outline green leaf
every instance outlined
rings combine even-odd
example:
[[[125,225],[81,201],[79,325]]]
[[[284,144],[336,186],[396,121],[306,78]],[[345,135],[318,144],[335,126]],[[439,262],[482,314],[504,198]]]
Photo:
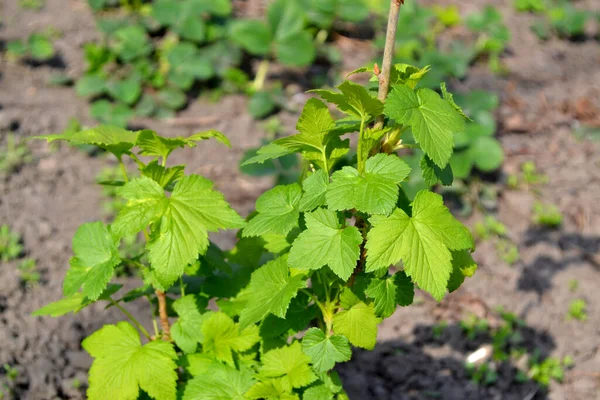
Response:
[[[360,248],[363,238],[359,230],[355,227],[351,226],[343,228],[339,220],[336,212],[324,209],[318,209],[313,212],[304,214],[307,229],[302,232],[293,243],[289,255],[289,265],[298,269],[319,269],[328,265],[334,273],[342,279],[347,280],[351,275],[360,256]]]
[[[255,384],[246,394],[244,399],[259,400],[267,399],[270,400],[298,400],[300,399],[297,394],[292,393],[291,389],[285,388],[282,379],[264,379],[264,380]]]
[[[76,313],[92,302],[85,301],[87,300],[83,293],[77,292],[70,296],[61,299],[55,302],[50,303],[35,311],[30,315],[35,316],[46,316],[57,317],[62,316],[71,312]]]
[[[318,207],[326,205],[326,193],[329,182],[329,178],[328,173],[324,170],[318,170],[303,181],[302,185],[304,193],[300,202],[300,211],[306,212],[307,211],[311,211]]]
[[[376,344],[377,326],[382,320],[376,317],[373,303],[368,305],[362,302],[359,302],[350,308],[335,314],[333,318],[333,329],[336,334],[345,335],[354,346],[364,348],[368,350],[372,350]]]
[[[397,288],[396,297],[396,303],[401,306],[408,306],[412,304],[414,299],[414,285],[411,279],[406,274],[404,271],[399,271],[394,274],[394,282]]]
[[[441,195],[426,191],[421,191],[416,195],[412,205],[412,216],[407,215],[403,209],[396,209],[389,217],[373,216],[370,220],[372,227],[368,234],[366,247],[367,251],[367,272],[385,268],[402,260],[404,264],[404,271],[418,284],[420,288],[428,292],[439,301],[445,294],[448,280],[452,270],[450,250],[469,249],[473,247],[473,241],[470,232],[450,214],[449,210],[444,206]]]
[[[454,144],[453,133],[464,131],[464,119],[452,105],[430,89],[418,89],[416,92],[406,85],[395,85],[387,98],[384,109],[386,115],[400,123],[405,124],[411,127],[416,141],[420,144],[424,152],[441,168],[445,167],[451,156]]]
[[[365,292],[368,297],[374,299],[375,309],[376,315],[386,318],[390,317],[396,309],[397,304],[404,306],[409,305],[413,302],[414,292],[414,286],[411,281],[403,271],[399,271],[395,274],[381,279],[374,278],[370,283]]]
[[[293,152],[293,151],[281,146],[274,143],[271,143],[267,145],[262,147],[256,151],[256,155],[248,159],[240,164],[241,168],[242,167],[256,163],[263,163],[268,160],[278,158],[283,156],[288,155]]]
[[[453,269],[448,282],[448,291],[452,292],[458,289],[464,281],[465,277],[471,277],[477,269],[477,264],[473,259],[469,251],[465,250],[452,252],[452,265]]]
[[[271,34],[268,28],[263,22],[255,20],[235,20],[231,25],[230,32],[230,36],[233,41],[239,44],[250,53],[254,55],[265,55],[269,54],[272,38]]]
[[[158,160],[153,160],[140,169],[142,175],[150,178],[159,184],[163,188],[165,189],[175,182],[184,177],[184,171],[185,165],[179,165],[171,167],[166,168],[158,164]]]
[[[425,154],[424,154],[421,160],[420,165],[422,172],[423,178],[425,182],[428,186],[433,186],[440,182],[444,185],[448,186],[452,185],[453,179],[453,172],[450,163],[448,164],[442,169],[438,166]]]
[[[51,41],[45,35],[39,34],[31,34],[28,39],[28,45],[30,54],[33,59],[43,61],[47,60],[51,58],[55,55],[55,50],[53,45]]]
[[[459,179],[464,179],[468,177],[473,167],[473,161],[470,152],[467,150],[463,151],[458,151],[453,154],[449,164],[451,165],[452,170],[455,177]]]
[[[209,130],[205,131],[199,132],[193,134],[185,139],[189,142],[186,144],[190,147],[194,147],[196,142],[213,138],[219,142],[226,145],[227,147],[231,147],[231,144],[228,138],[222,133],[216,130]]]
[[[361,85],[349,81],[345,81],[337,87],[341,93],[323,89],[309,91],[315,93],[327,101],[336,105],[341,112],[357,117],[366,121],[382,114],[383,110],[383,103],[374,97]]]
[[[279,61],[284,65],[300,67],[311,65],[316,57],[316,51],[312,35],[307,31],[301,31],[276,40],[275,45],[275,50]]]
[[[494,171],[500,167],[504,159],[504,152],[498,141],[491,137],[478,137],[469,149],[469,154],[473,160],[474,165],[481,171],[486,172]]]
[[[209,314],[202,315],[198,308],[198,299],[194,294],[190,294],[176,300],[172,305],[179,318],[171,327],[171,334],[178,347],[186,353],[195,353],[197,344],[203,342],[202,333],[200,329],[205,319]]]
[[[290,184],[292,185],[278,186],[262,194],[256,201],[256,210],[258,214],[250,220],[242,232],[244,237],[259,236],[269,233],[281,234],[285,235],[297,225],[299,216],[299,205],[302,193],[300,185],[296,184]]]
[[[269,378],[280,378],[284,388],[290,391],[293,388],[300,388],[308,385],[316,380],[317,378],[312,371],[309,365],[310,359],[307,355],[303,353],[300,343],[297,341],[288,346],[272,350],[263,355],[262,362],[264,363],[260,369],[260,375]]]
[[[75,89],[79,96],[96,96],[100,95],[104,93],[106,89],[106,80],[100,76],[94,75],[85,75],[77,81]]]
[[[460,106],[455,102],[453,95],[449,92],[447,90],[446,83],[442,82],[440,86],[441,88],[443,99],[450,103],[454,108],[464,119],[468,121],[473,122],[473,120],[467,116]]]
[[[134,77],[129,77],[131,78],[115,81],[109,82],[106,84],[106,88],[109,94],[115,99],[119,101],[128,105],[134,104],[139,98],[142,92],[142,88],[140,80]]]
[[[241,227],[244,223],[237,213],[228,206],[221,193],[212,190],[212,182],[197,175],[190,175],[178,181],[170,198],[166,197],[160,185],[149,178],[143,177],[132,181],[119,189],[119,195],[129,200],[116,218],[113,225],[117,232],[127,234],[138,232],[149,224],[155,224],[152,230],[151,241],[147,246],[150,262],[156,273],[156,277],[163,286],[167,287],[180,277],[186,266],[196,259],[199,253],[203,253],[208,247],[208,231],[216,231],[220,229]],[[188,229],[191,225],[195,229]]]
[[[74,294],[82,287],[82,294],[93,300],[97,300],[106,288],[114,273],[114,269],[121,261],[119,254],[119,240],[112,235],[109,227],[101,222],[85,223],[79,227],[74,236],[72,245],[75,256],[71,259],[71,267],[67,273],[64,283],[64,296],[70,296]]]
[[[334,394],[325,384],[321,384],[316,386],[312,386],[305,391],[302,398],[304,400],[334,400]]]
[[[234,368],[220,364],[216,365],[211,365],[210,369],[196,376],[187,382],[183,395],[183,400],[247,400],[245,393],[251,388],[254,383],[250,369],[243,369],[239,371]]]
[[[80,291],[70,296],[61,299],[55,302],[50,303],[43,307],[31,313],[32,316],[45,316],[58,317],[70,313],[76,314],[80,310],[95,302],[84,296]],[[99,300],[109,300],[110,296],[118,291],[123,285],[109,284],[105,291],[100,295]]]
[[[205,80],[211,78],[214,74],[214,69],[210,61],[207,57],[202,55],[197,47],[191,43],[187,42],[182,42],[175,45],[168,50],[166,54],[166,59],[168,62],[170,80],[193,79]]]
[[[208,231],[215,231],[228,228],[241,228],[244,224],[243,220],[228,204],[220,193],[211,189],[214,183],[198,175],[190,175],[180,180],[176,185],[169,200],[169,205],[162,216],[157,230],[153,229],[151,242],[148,246],[150,263],[155,270],[158,279],[165,286],[172,284],[183,272],[184,268],[206,250],[208,245]],[[191,225],[195,229],[188,229]]]
[[[101,125],[94,128],[76,131],[69,131],[59,134],[53,134],[34,136],[33,139],[46,139],[49,143],[58,140],[65,140],[74,145],[87,144],[95,145],[114,154],[118,157],[127,152],[134,146],[137,136],[136,132],[131,131],[111,126]]]
[[[111,49],[116,53],[123,62],[127,63],[139,57],[145,57],[150,55],[153,51],[153,47],[147,34],[143,27],[139,25],[128,25],[119,29],[111,36],[113,40],[110,44]]]
[[[309,99],[305,105],[296,127],[300,133],[289,137],[279,139],[272,143],[283,147],[293,152],[303,152],[303,154],[309,161],[316,160],[319,166],[324,169],[328,169],[333,163],[332,159],[337,158],[341,155],[335,155],[331,152],[337,147],[342,147],[343,143],[339,139],[339,135],[330,131],[336,126],[332,118],[326,105],[318,99]]]
[[[146,176],[132,180],[117,190],[117,195],[129,201],[120,210],[112,225],[114,231],[118,236],[123,236],[136,234],[161,217],[169,205],[169,201],[166,197],[163,189],[158,183]]]
[[[112,399],[119,400],[134,400],[138,398],[140,388],[146,392],[149,396],[166,400],[176,400],[177,365],[174,360],[178,358],[171,343],[160,341],[153,341],[141,346],[139,335],[133,326],[125,322],[121,322],[116,325],[106,325],[87,338],[82,343],[82,347],[95,359],[89,371],[89,387],[86,394],[90,400]]]
[[[181,108],[185,105],[187,101],[187,97],[185,93],[181,90],[177,88],[173,87],[167,87],[159,91],[156,98],[158,102],[162,104],[166,107],[171,110],[177,110]]]
[[[310,328],[305,334],[302,340],[302,348],[305,353],[311,357],[314,369],[317,373],[331,370],[337,362],[344,362],[350,360],[352,352],[347,338],[341,335],[326,336],[324,332],[317,328]]]
[[[253,94],[250,98],[248,105],[248,111],[253,118],[259,119],[263,118],[267,116],[272,113],[275,109],[276,105],[272,95],[268,92],[264,91],[258,91]]]
[[[331,176],[332,181],[328,186],[326,195],[328,208],[335,210],[346,210],[355,209],[362,212],[373,214],[388,214],[392,212],[398,198],[398,184],[410,174],[410,167],[395,155],[379,154],[368,159],[366,163],[365,172],[362,177],[354,167],[345,167],[335,173]]]
[[[280,318],[285,318],[289,306],[292,299],[297,295],[299,290],[306,287],[306,278],[302,275],[291,276],[287,264],[288,256],[284,255],[266,264],[253,272],[248,290],[253,294],[247,305],[241,313],[240,322],[241,327],[246,327],[265,318],[266,315],[270,313]]]
[[[234,366],[233,352],[242,352],[248,350],[260,341],[257,325],[252,325],[243,329],[228,316],[223,313],[219,312],[217,313],[212,313],[208,319],[203,323],[201,330],[203,336],[202,340],[203,352],[213,355],[218,360]]]

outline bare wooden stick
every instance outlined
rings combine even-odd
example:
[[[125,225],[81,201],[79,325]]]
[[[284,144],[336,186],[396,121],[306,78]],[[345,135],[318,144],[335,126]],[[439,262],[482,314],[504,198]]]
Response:
[[[380,73],[378,75],[379,84],[378,93],[378,99],[383,102],[385,101],[389,90],[391,70],[396,38],[399,14],[400,7],[404,2],[404,0],[391,0],[390,8],[386,33],[385,47],[384,49],[383,60]],[[384,116],[382,115],[377,118],[376,127],[380,128],[383,126]]]
[[[168,317],[166,300],[166,296],[164,292],[156,290],[157,299],[158,299],[159,312],[159,316],[162,329],[162,336],[163,340],[168,341],[170,340],[170,327]]]

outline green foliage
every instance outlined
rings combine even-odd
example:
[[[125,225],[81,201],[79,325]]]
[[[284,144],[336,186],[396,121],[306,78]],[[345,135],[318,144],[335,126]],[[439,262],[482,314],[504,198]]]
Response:
[[[533,215],[532,219],[534,223],[551,228],[555,228],[559,227],[562,223],[562,214],[556,206],[552,204],[546,204],[541,202],[537,202],[534,204]]]
[[[471,14],[466,20],[466,25],[470,30],[478,35],[477,41],[475,45],[475,51],[480,56],[485,56],[489,58],[489,66],[492,71],[498,73],[503,72],[503,68],[500,62],[500,56],[504,51],[511,37],[508,27],[504,24],[502,14],[494,7],[488,4],[481,13]]]
[[[450,161],[454,176],[461,179],[467,179],[471,174],[473,167],[483,172],[490,172],[500,168],[504,158],[504,152],[499,142],[493,137],[496,132],[496,123],[494,112],[499,103],[498,97],[493,93],[482,91],[474,91],[464,95],[455,96],[456,101],[472,119],[466,125],[465,129],[455,134],[454,138],[455,144],[455,150]]]
[[[567,319],[570,320],[574,319],[580,321],[587,321],[587,302],[583,299],[578,299],[570,302],[569,306],[569,310],[567,315]]]
[[[48,60],[55,56],[56,51],[49,35],[40,33],[33,33],[25,41],[19,40],[12,41],[7,43],[7,54],[9,58],[16,59],[28,58],[38,62],[43,62]]]
[[[19,257],[23,252],[23,248],[21,244],[21,237],[16,233],[11,231],[10,226],[3,224],[0,228],[0,260],[4,262],[10,261],[15,259]]]
[[[17,140],[14,134],[10,133],[6,135],[6,142],[0,149],[0,176],[6,176],[16,171],[22,166],[32,162],[33,158],[31,152],[25,143],[22,141]]]
[[[74,146],[94,145],[116,156],[123,177],[108,176],[102,184],[112,188],[110,195],[121,204],[112,223],[87,222],[78,229],[73,239],[73,255],[63,286],[64,298],[37,311],[33,314],[57,316],[80,310],[99,300],[122,311],[132,321],[104,326],[82,343],[93,358],[88,398],[136,399],[142,392],[152,398],[169,399],[347,399],[332,368],[351,358],[351,346],[372,349],[376,343],[378,325],[399,307],[412,304],[416,287],[440,301],[447,292],[456,290],[478,268],[470,255],[474,247],[472,233],[451,215],[440,196],[426,189],[419,191],[410,203],[403,189],[412,170],[398,151],[414,135],[426,154],[424,162],[413,167],[431,180],[452,183],[451,158],[454,134],[463,129],[464,114],[447,93],[444,97],[416,85],[427,71],[404,65],[394,68],[394,82],[385,103],[375,98],[366,88],[346,80],[335,90],[315,91],[325,101],[310,99],[299,117],[296,135],[278,138],[256,151],[242,166],[281,161],[284,156],[302,157],[303,172],[298,182],[276,186],[258,197],[256,211],[243,220],[205,177],[184,174],[184,166],[168,165],[171,153],[210,138],[229,144],[223,135],[212,130],[187,137],[164,137],[151,130],[131,131],[109,125],[38,137],[50,141],[63,140]],[[157,306],[161,329],[155,319],[153,335],[124,309],[128,302],[144,296]],[[121,287],[112,283],[116,268],[125,265],[137,269],[144,285],[116,297]],[[268,19],[275,32],[295,29],[283,2],[275,2]],[[209,232],[241,228],[234,248],[224,251],[209,240]],[[142,234],[146,245],[136,256],[124,256],[120,246],[127,236]],[[137,167],[140,177],[132,179],[125,165],[128,157]],[[170,19],[163,22],[184,30],[186,23]],[[336,120],[329,111],[329,104],[346,116]],[[346,134],[355,136],[352,141],[339,139]],[[149,341],[142,345],[140,333]]]

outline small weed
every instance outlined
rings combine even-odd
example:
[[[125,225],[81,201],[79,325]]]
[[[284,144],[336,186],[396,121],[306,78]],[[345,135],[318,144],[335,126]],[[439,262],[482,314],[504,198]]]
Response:
[[[33,158],[31,152],[24,142],[17,140],[15,135],[9,133],[6,137],[6,142],[0,149],[0,176],[5,175],[9,175],[17,170],[24,165],[32,162]]]
[[[494,384],[497,380],[497,373],[494,364],[490,363],[485,363],[479,366],[471,364],[467,364],[466,367],[467,372],[470,374],[472,381],[478,384],[489,385]]]
[[[466,334],[469,340],[473,340],[480,334],[487,332],[489,328],[489,323],[486,319],[482,319],[478,318],[474,315],[470,315],[466,320],[460,321],[460,325]]]
[[[572,320],[574,319],[580,321],[586,321],[588,317],[586,310],[587,306],[587,302],[582,299],[578,299],[572,301],[569,306],[569,310],[567,316],[567,320]]]
[[[562,214],[559,209],[555,205],[551,204],[545,204],[541,202],[536,202],[534,205],[533,217],[532,218],[534,223],[550,228],[555,228],[559,227],[562,223]]]
[[[501,259],[509,265],[513,265],[520,260],[520,255],[518,247],[508,239],[500,239],[496,244],[496,249],[497,253]]]
[[[573,279],[569,281],[569,291],[573,293],[574,292],[578,289],[579,285],[579,282],[575,279]]]
[[[9,60],[17,60],[27,58],[40,62],[46,61],[55,56],[56,52],[50,37],[46,34],[38,33],[33,33],[25,41],[21,40],[16,40],[8,42],[6,47],[7,53],[6,53]]]
[[[485,240],[490,238],[493,236],[499,236],[501,237],[506,235],[508,231],[506,227],[503,223],[499,221],[493,216],[486,216],[482,222],[477,222],[474,227],[475,234],[478,239]]]
[[[23,248],[20,243],[20,236],[17,234],[11,231],[8,225],[2,225],[0,228],[0,259],[4,262],[10,261],[16,259],[22,254]]]
[[[539,353],[533,356],[529,364],[529,369],[528,376],[542,386],[547,387],[553,379],[558,382],[562,382],[564,378],[564,369],[573,366],[573,359],[569,356],[564,357],[562,361],[558,358],[553,357],[549,357],[539,362]]]
[[[536,164],[532,161],[527,161],[522,166],[522,174],[523,182],[528,185],[543,185],[548,183],[548,176],[537,172],[537,168]]]
[[[7,378],[11,381],[13,381],[17,378],[19,373],[17,369],[8,364],[4,364],[3,367],[6,373]]]
[[[443,321],[433,326],[432,331],[434,340],[439,340],[443,337],[442,336],[448,325],[446,321]]]
[[[77,389],[81,388],[82,383],[79,379],[75,378],[74,380],[73,378],[72,385],[71,383],[72,388]]]
[[[28,286],[34,286],[39,283],[40,278],[40,274],[37,270],[36,260],[31,258],[24,258],[18,267],[20,274],[21,281]]]

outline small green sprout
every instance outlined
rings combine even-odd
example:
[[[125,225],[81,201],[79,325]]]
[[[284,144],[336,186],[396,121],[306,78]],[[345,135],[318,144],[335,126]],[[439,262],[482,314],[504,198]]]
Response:
[[[567,316],[567,320],[572,320],[574,319],[580,321],[586,321],[588,317],[586,310],[587,306],[587,302],[583,299],[578,299],[572,301],[569,306],[569,310]]]
[[[15,135],[9,133],[6,137],[6,142],[0,149],[0,175],[8,175],[16,171],[22,166],[32,162],[33,158],[31,152],[24,142],[17,140]]]
[[[574,279],[571,279],[569,282],[569,291],[573,293],[574,292],[578,289],[579,285],[579,284],[578,280]]]
[[[534,223],[551,228],[555,228],[559,227],[562,223],[563,218],[561,213],[557,206],[550,204],[545,204],[541,202],[536,202],[534,205],[533,217],[532,218]]]
[[[2,225],[0,228],[0,260],[4,262],[10,261],[16,259],[22,254],[23,248],[20,243],[20,237],[18,234],[11,232],[11,231],[8,225]]]
[[[20,274],[21,281],[27,285],[33,286],[39,283],[40,278],[40,274],[37,270],[36,260],[31,258],[24,258],[18,267]]]
[[[513,243],[509,240],[505,239],[500,239],[496,244],[496,249],[498,254],[501,259],[509,265],[513,265],[520,260],[520,255],[518,247]]]

